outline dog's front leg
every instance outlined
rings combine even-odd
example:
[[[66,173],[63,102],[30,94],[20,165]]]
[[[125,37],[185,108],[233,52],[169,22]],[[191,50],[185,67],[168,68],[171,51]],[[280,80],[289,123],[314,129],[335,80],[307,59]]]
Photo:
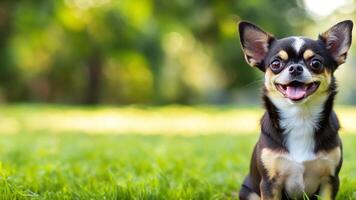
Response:
[[[268,177],[266,177],[262,179],[260,185],[261,196],[261,200],[280,200],[281,198],[282,193],[282,189],[280,185],[276,183],[277,182],[272,179],[271,181]]]
[[[334,200],[336,197],[337,192],[339,188],[339,177],[337,176],[333,176],[329,178],[330,179],[326,181],[321,184],[320,189],[320,195],[321,199],[326,200]]]

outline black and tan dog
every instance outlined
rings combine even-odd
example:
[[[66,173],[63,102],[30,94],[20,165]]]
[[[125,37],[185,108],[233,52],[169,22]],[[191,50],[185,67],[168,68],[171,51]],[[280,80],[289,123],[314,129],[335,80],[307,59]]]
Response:
[[[253,152],[249,173],[244,181],[239,194],[240,200],[252,200],[261,199],[265,200],[294,199],[302,199],[307,196],[311,199],[334,199],[339,189],[339,180],[338,176],[342,163],[342,146],[338,133],[339,125],[337,117],[333,110],[333,103],[336,92],[336,86],[334,72],[345,60],[351,44],[353,23],[348,20],[335,25],[325,32],[319,35],[318,39],[314,40],[302,37],[289,37],[281,39],[277,39],[251,23],[243,22],[239,24],[240,39],[247,62],[265,73],[263,99],[266,111],[261,121],[261,134]]]

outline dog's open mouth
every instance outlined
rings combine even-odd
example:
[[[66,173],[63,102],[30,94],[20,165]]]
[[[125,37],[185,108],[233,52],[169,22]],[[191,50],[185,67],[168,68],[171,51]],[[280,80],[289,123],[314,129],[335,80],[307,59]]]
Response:
[[[293,81],[285,85],[283,84],[276,84],[277,89],[287,98],[294,101],[299,101],[307,97],[315,92],[318,88],[320,84],[320,82],[316,82],[308,83],[308,84],[301,82],[297,81]]]

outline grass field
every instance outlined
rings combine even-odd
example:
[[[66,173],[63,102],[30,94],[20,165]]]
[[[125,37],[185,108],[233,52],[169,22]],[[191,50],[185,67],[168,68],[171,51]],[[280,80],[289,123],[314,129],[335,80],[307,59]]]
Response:
[[[0,199],[238,199],[237,194],[242,180],[247,172],[252,148],[258,136],[257,132],[240,132],[240,134],[230,134],[229,129],[221,132],[200,132],[192,135],[195,126],[188,130],[189,134],[178,134],[186,129],[175,130],[179,125],[172,124],[172,133],[152,134],[152,130],[160,131],[156,126],[150,129],[144,124],[138,123],[144,132],[127,132],[127,123],[117,127],[104,124],[107,118],[97,117],[97,126],[91,125],[98,133],[84,129],[75,125],[88,117],[107,115],[110,109],[120,113],[128,112],[126,108],[87,108],[52,106],[16,105],[14,106],[3,106],[0,116],[0,125],[4,127],[0,136]],[[344,163],[341,173],[341,189],[337,199],[356,199],[356,154],[354,150],[356,143],[356,134],[341,133],[344,143]],[[212,116],[223,118],[225,112],[227,121],[233,116],[245,115],[247,111],[251,110],[250,114],[257,117],[261,111],[254,108],[175,108],[177,115],[184,109],[187,117],[200,116],[198,123],[202,123],[205,119],[211,123]],[[177,118],[172,112],[155,108],[145,109],[136,108],[130,119],[137,120],[133,116],[154,116]],[[224,124],[221,120],[216,122],[222,124],[206,124],[215,131]],[[119,116],[111,115],[110,119],[113,124],[119,120]],[[355,108],[341,108],[342,115]],[[60,123],[67,122],[66,129],[60,129]],[[58,124],[49,124],[55,118]],[[72,125],[68,122],[72,119],[77,122]],[[36,125],[31,125],[31,120],[35,121]]]

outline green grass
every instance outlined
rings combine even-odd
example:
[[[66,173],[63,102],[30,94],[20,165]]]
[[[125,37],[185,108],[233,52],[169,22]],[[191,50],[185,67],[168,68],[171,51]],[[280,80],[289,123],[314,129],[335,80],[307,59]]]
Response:
[[[72,134],[54,135],[38,133],[39,134],[5,135],[0,135],[0,155],[1,159],[0,172],[0,185],[1,199],[159,199],[237,199],[237,193],[242,180],[247,171],[251,150],[257,135],[211,135],[187,137],[183,136],[102,135]],[[354,149],[356,139],[352,136],[344,136],[345,150],[345,160],[341,175],[341,190],[338,199],[352,199],[353,193],[356,189],[356,179]]]
[[[0,134],[0,199],[238,199],[238,193],[241,182],[247,173],[251,152],[258,135],[257,133],[234,135],[225,133],[185,135],[159,134],[155,135],[133,134],[114,134],[110,132],[101,135],[75,131],[66,131],[61,133],[38,129],[29,131],[24,128],[19,129],[19,133],[9,134]],[[356,154],[354,150],[356,143],[356,135],[350,134],[343,134],[344,150],[344,163],[341,173],[341,188],[338,196],[338,200],[356,199]],[[14,106],[13,108],[4,108],[7,117],[12,115],[15,120],[28,108],[35,115],[42,111],[35,112],[37,107],[25,106],[20,107]],[[55,112],[62,109],[53,107]],[[46,107],[46,114],[51,114]],[[30,112],[25,114],[31,116]]]
[[[24,198],[57,199],[170,199],[221,199],[236,198],[238,187],[246,171],[249,159],[250,147],[254,140],[254,136],[235,136],[218,135],[189,137],[177,136],[144,136],[140,135],[96,136],[76,134],[55,135],[41,134],[25,134],[21,135],[0,135],[0,155],[2,159],[0,189],[3,198],[8,199]]]

